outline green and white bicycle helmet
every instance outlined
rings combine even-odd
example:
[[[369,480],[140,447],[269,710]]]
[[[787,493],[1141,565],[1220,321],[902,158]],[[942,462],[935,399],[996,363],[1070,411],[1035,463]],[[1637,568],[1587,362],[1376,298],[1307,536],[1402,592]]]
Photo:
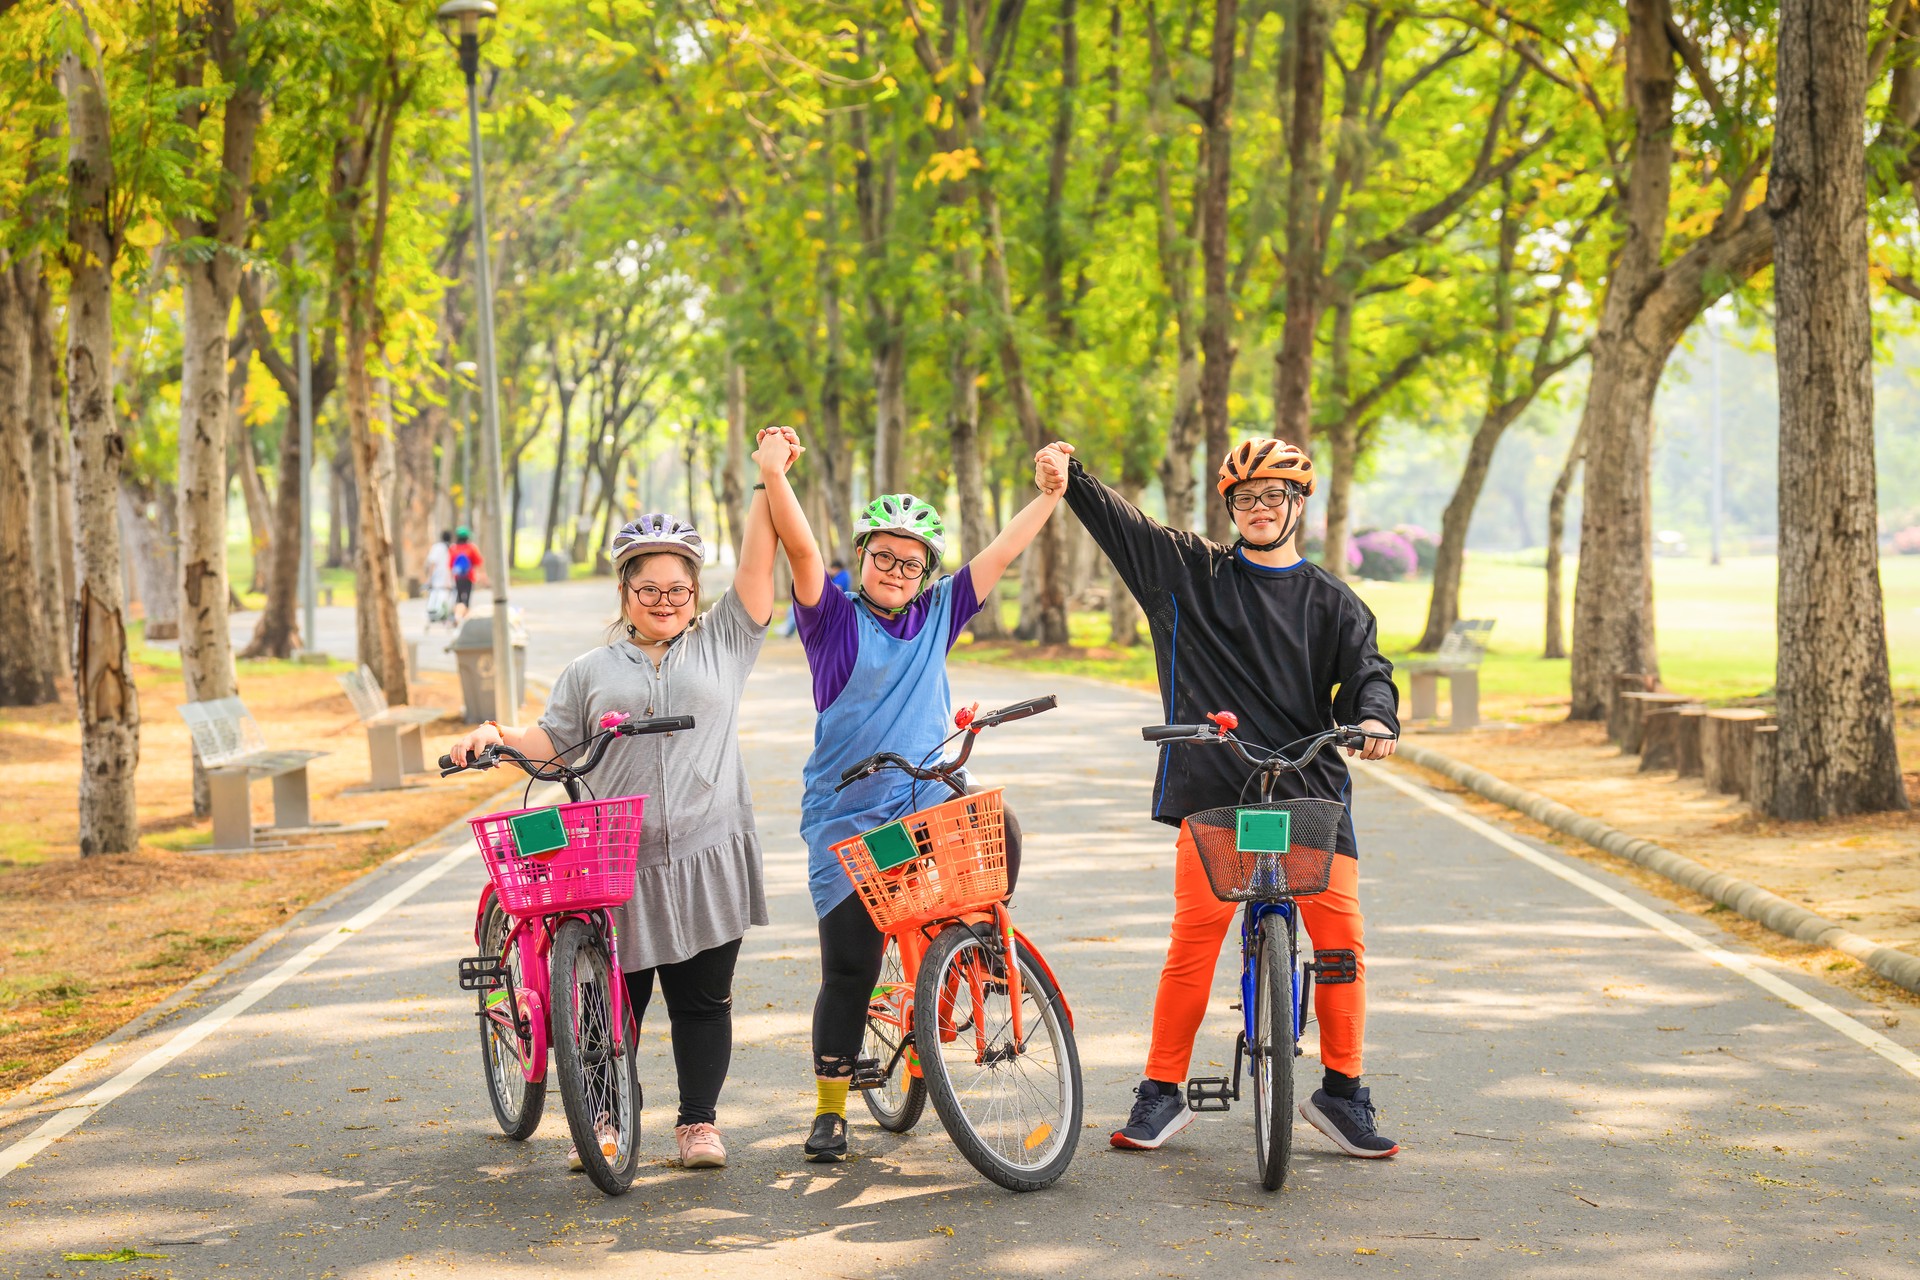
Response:
[[[896,534],[917,540],[929,548],[934,568],[938,565],[945,551],[945,533],[943,521],[935,508],[912,494],[903,493],[876,497],[856,516],[854,524],[854,545],[861,548],[874,533]]]

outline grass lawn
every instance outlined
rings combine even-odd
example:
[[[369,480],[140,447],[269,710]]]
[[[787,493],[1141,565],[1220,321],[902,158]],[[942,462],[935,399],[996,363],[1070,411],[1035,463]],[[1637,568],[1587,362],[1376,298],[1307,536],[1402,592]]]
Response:
[[[1655,587],[1658,648],[1663,679],[1670,688],[1712,700],[1761,693],[1774,679],[1776,562],[1772,557],[1731,558],[1716,568],[1699,559],[1656,560]],[[1517,557],[1480,555],[1467,559],[1462,592],[1463,615],[1498,620],[1482,677],[1482,702],[1490,713],[1526,720],[1557,714],[1567,700],[1568,662],[1539,658],[1544,634],[1544,569]],[[1085,675],[1150,688],[1156,687],[1150,648],[1110,649],[1105,615],[1088,613],[1071,618],[1074,651],[1037,651],[1028,646],[965,642],[964,656],[1037,670]],[[1920,694],[1920,557],[1888,557],[1882,564],[1893,682],[1904,698]],[[1397,661],[1407,656],[1424,623],[1430,588],[1427,582],[1361,582],[1354,586],[1378,616],[1382,649]],[[1567,584],[1570,593],[1575,566],[1568,565]]]

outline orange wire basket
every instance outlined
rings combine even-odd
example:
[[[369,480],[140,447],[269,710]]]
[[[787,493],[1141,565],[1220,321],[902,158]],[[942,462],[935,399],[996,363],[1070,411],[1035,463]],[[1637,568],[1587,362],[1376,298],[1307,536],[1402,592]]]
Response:
[[[918,811],[900,820],[917,849],[909,860],[885,869],[878,867],[864,834],[832,846],[877,927],[884,932],[898,932],[989,905],[1005,897],[1007,885],[1003,789],[991,788]]]

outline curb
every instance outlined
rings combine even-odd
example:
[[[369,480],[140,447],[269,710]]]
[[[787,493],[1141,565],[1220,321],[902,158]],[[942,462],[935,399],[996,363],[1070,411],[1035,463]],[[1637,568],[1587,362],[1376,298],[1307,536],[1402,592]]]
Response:
[[[1761,887],[1711,868],[1645,839],[1632,836],[1540,794],[1526,790],[1441,753],[1403,740],[1395,756],[1447,778],[1486,798],[1515,810],[1554,830],[1632,862],[1735,911],[1746,918],[1788,938],[1837,950],[1850,955],[1887,981],[1920,995],[1920,957],[1876,942]]]
[[[135,1039],[180,1010],[194,1005],[194,997],[249,963],[294,932],[305,927],[374,878],[396,866],[447,846],[452,841],[471,838],[469,818],[490,812],[524,790],[524,780],[492,794],[446,826],[365,871],[326,896],[300,909],[215,965],[201,972],[160,1002],[119,1027],[43,1077],[19,1087],[0,1102],[0,1130],[50,1102],[86,1072],[105,1064],[117,1047]]]

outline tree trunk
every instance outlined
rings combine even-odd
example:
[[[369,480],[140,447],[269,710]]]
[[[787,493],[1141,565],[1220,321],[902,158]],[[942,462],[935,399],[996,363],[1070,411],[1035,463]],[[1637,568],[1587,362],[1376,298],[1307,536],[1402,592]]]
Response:
[[[67,302],[67,415],[75,442],[77,626],[75,653],[77,710],[81,733],[78,845],[82,856],[133,851],[139,841],[134,778],[139,754],[139,706],[130,668],[124,617],[121,553],[114,508],[127,443],[115,423],[112,378],[112,276],[116,244],[109,230],[109,194],[112,188],[111,129],[97,43],[90,39],[61,58],[69,128],[67,262],[70,278]]]
[[[408,599],[418,597],[424,588],[422,577],[426,555],[432,540],[432,517],[436,493],[433,487],[435,477],[434,446],[444,412],[436,405],[425,404],[394,432],[395,485],[395,550],[396,574]]]
[[[1229,289],[1229,208],[1232,172],[1232,102],[1234,87],[1238,0],[1214,0],[1211,92],[1202,115],[1205,165],[1200,214],[1203,299],[1200,345],[1205,359],[1200,378],[1200,399],[1206,449],[1211,460],[1223,458],[1230,446],[1232,429],[1229,401],[1232,367],[1238,351],[1233,341],[1234,305]],[[1232,523],[1223,503],[1207,503],[1205,526],[1210,539],[1223,543],[1232,540]]]
[[[1563,635],[1565,609],[1562,594],[1565,511],[1573,480],[1585,457],[1585,435],[1577,430],[1551,494],[1547,517],[1545,642],[1542,657],[1549,659],[1564,659],[1567,655]]]
[[[970,346],[968,292],[959,293],[952,304],[956,323],[950,325],[948,366],[949,398],[947,421],[952,471],[959,500],[962,560],[969,561],[990,543],[995,533],[989,525],[979,438],[980,406],[977,366]],[[1006,635],[997,599],[987,598],[969,626],[976,639],[998,639]],[[958,254],[954,272],[961,292],[978,288],[979,266],[972,252],[962,249]]]
[[[1322,568],[1342,580],[1350,576],[1348,552],[1350,509],[1353,474],[1359,452],[1358,424],[1351,410],[1350,360],[1353,307],[1350,299],[1342,298],[1334,304],[1330,380],[1340,413],[1328,423],[1327,436],[1331,452],[1331,474],[1326,476],[1326,525],[1323,543]]]
[[[1324,119],[1325,69],[1328,16],[1320,11],[1323,0],[1295,0],[1290,60],[1283,67],[1290,84],[1291,114],[1287,124],[1289,161],[1285,274],[1285,308],[1281,344],[1276,352],[1273,380],[1273,433],[1306,448],[1312,433],[1312,372],[1323,258],[1319,240],[1321,141]]]
[[[57,681],[72,677],[70,653],[73,549],[70,504],[72,498],[69,443],[61,424],[57,393],[59,354],[54,332],[50,285],[43,256],[33,292],[28,411],[32,440],[32,471],[35,478],[34,543],[38,560],[39,590],[45,613],[45,665]]]
[[[567,462],[571,406],[577,389],[574,384],[562,378],[556,360],[555,381],[555,394],[558,416],[558,432],[553,473],[551,478],[542,547],[544,552],[553,550],[563,496]]]
[[[249,594],[265,594],[272,565],[272,541],[275,526],[273,504],[259,466],[253,427],[245,421],[246,388],[255,351],[251,332],[243,317],[229,338],[229,363],[228,388],[230,463],[238,477],[248,524],[252,566]],[[287,425],[293,425],[291,413],[287,415]]]
[[[366,302],[348,301],[344,318],[345,383],[354,477],[358,495],[358,547],[356,553],[356,630],[362,642],[359,659],[372,670],[391,706],[405,705],[409,699],[404,648],[400,628],[386,504],[380,498],[381,444],[375,415],[373,379],[368,364],[368,352],[373,339],[365,314]]]
[[[123,475],[119,488],[120,527],[131,562],[131,580],[134,592],[144,609],[145,635],[148,640],[176,640],[179,635],[180,600],[177,537],[178,499],[170,482],[141,483]]]
[[[1168,423],[1165,453],[1158,467],[1165,502],[1167,525],[1179,529],[1193,528],[1194,494],[1193,451],[1200,434],[1199,403],[1200,367],[1192,317],[1191,276],[1193,235],[1177,223],[1174,209],[1170,152],[1174,139],[1164,127],[1154,139],[1155,226],[1157,254],[1175,330],[1176,372],[1173,403]],[[1163,118],[1172,110],[1173,83],[1170,59],[1160,39],[1157,13],[1149,4],[1148,29],[1152,42],[1152,88],[1156,115]],[[1198,217],[1201,202],[1192,203],[1192,216]]]
[[[1812,819],[1908,807],[1898,758],[1878,557],[1870,265],[1864,144],[1869,15],[1867,0],[1784,0],[1780,12],[1777,115],[1768,202],[1774,220],[1777,357],[1780,395],[1780,550],[1778,566],[1778,735],[1773,745],[1772,794],[1756,798],[1775,818]]]
[[[1593,342],[1592,373],[1581,422],[1587,456],[1570,678],[1572,719],[1604,719],[1611,703],[1613,675],[1629,671],[1658,676],[1653,619],[1650,485],[1653,401],[1667,360],[1686,328],[1721,292],[1767,265],[1772,249],[1771,219],[1763,209],[1732,208],[1671,264],[1664,261],[1674,156],[1675,57],[1664,0],[1627,0],[1626,96],[1635,120],[1633,151],[1616,214],[1626,225]]]
[[[266,575],[266,602],[249,643],[241,656],[248,658],[290,658],[296,647],[311,645],[311,639],[301,637],[298,630],[299,570],[302,540],[307,533],[301,499],[301,475],[306,463],[301,454],[296,405],[284,424],[278,466],[277,497],[273,507],[277,526],[269,544],[272,563]]]
[[[325,567],[335,569],[347,567],[354,538],[352,531],[357,525],[357,491],[353,482],[351,449],[337,449],[329,464],[329,521]]]
[[[872,458],[872,487],[875,495],[901,492],[904,474],[901,456],[904,444],[905,418],[906,345],[904,334],[896,327],[891,327],[886,337],[874,350],[873,363],[875,386],[875,431]]]
[[[1133,647],[1140,643],[1139,623],[1143,615],[1131,593],[1124,584],[1117,568],[1110,564],[1108,575],[1108,603],[1109,643],[1116,647]],[[1137,507],[1145,485],[1129,471],[1123,471],[1118,488],[1123,498]]]
[[[726,438],[724,444],[724,464],[720,480],[720,499],[727,513],[735,564],[738,564],[745,523],[740,517],[744,511],[745,477],[747,466],[746,432],[747,396],[745,368],[731,349],[728,354],[726,372]]]
[[[824,448],[818,459],[826,504],[827,524],[822,541],[830,561],[837,558],[851,565],[852,557],[850,542],[853,462],[845,442],[844,415],[845,344],[840,278],[831,256],[822,254],[820,269],[823,319],[826,332],[826,350],[820,390],[821,434]],[[829,169],[826,222],[831,231],[839,226],[832,197],[833,175]],[[825,149],[831,166],[831,146]]]
[[[36,477],[33,470],[34,434],[30,420],[34,346],[31,296],[39,282],[38,262],[19,261],[0,249],[0,510],[8,513],[0,521],[0,706],[39,706],[56,700],[54,673],[48,660],[50,626],[46,610],[55,603],[42,597],[40,565],[45,556],[36,545],[34,513],[39,509],[38,490],[51,482],[51,476]]]

